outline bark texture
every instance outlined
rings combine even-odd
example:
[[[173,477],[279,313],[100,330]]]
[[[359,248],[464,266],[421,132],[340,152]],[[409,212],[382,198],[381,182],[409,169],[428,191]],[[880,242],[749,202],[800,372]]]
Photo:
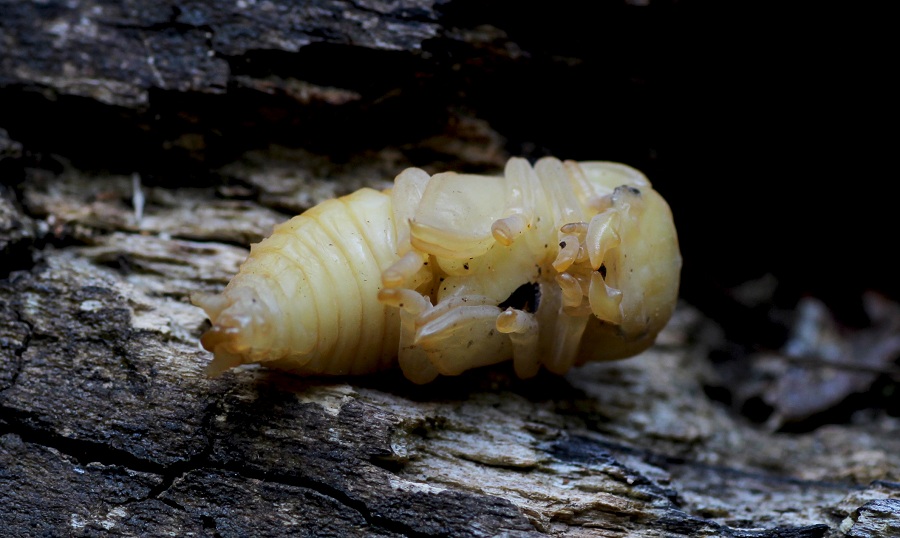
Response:
[[[804,314],[761,280],[716,296],[703,293],[751,276],[738,258],[712,260],[703,204],[676,184],[701,168],[670,127],[687,118],[682,105],[701,103],[678,84],[703,78],[694,43],[665,40],[697,27],[692,6],[638,1],[587,8],[566,2],[540,13],[497,1],[475,9],[452,1],[210,1],[0,1],[0,536],[598,536],[851,537],[900,535],[900,410],[896,405],[898,329],[895,303],[873,299],[837,312],[849,318],[866,307],[870,326],[846,333],[824,314]],[[366,186],[384,188],[405,166],[495,172],[510,155],[538,156],[549,153],[565,158],[620,160],[644,169],[673,206],[684,243],[686,296],[657,346],[633,360],[583,366],[563,378],[543,373],[523,382],[505,364],[415,387],[395,371],[365,378],[305,379],[253,367],[208,380],[202,370],[211,357],[197,345],[207,320],[188,294],[222,289],[255,243],[277,223],[325,199]],[[773,256],[771,268],[784,289],[797,291],[796,270],[815,293],[826,279]],[[859,280],[824,297],[842,307],[863,288],[894,289]],[[809,319],[828,340],[803,337]],[[773,249],[792,253],[790,234]],[[711,208],[718,217],[747,210]],[[860,253],[876,267],[879,252]],[[707,188],[713,173],[693,178]]]

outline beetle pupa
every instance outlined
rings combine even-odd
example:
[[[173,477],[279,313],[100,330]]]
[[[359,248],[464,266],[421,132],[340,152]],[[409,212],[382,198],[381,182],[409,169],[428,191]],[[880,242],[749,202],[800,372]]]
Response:
[[[205,310],[213,325],[201,338],[204,347],[215,354],[208,371],[213,375],[241,364],[254,363],[302,374],[351,375],[370,373],[399,364],[407,378],[418,383],[511,359],[519,377],[533,376],[542,367],[559,374],[587,361],[616,359],[634,355],[649,347],[671,316],[677,299],[682,259],[670,208],[642,173],[625,165],[608,162],[575,162],[543,157],[532,166],[524,159],[511,158],[500,177],[445,172],[432,175],[413,167],[398,174],[392,189],[382,192],[368,188],[318,205],[275,228],[271,236],[252,246],[249,256],[221,295],[195,294],[191,301]]]

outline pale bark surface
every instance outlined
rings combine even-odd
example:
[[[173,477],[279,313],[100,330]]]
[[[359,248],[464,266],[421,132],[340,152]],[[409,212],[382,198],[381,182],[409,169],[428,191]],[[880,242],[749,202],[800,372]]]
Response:
[[[799,367],[780,354],[736,353],[726,369],[718,352],[738,348],[724,320],[684,301],[656,347],[636,358],[521,381],[506,364],[416,387],[395,371],[359,379],[304,379],[253,367],[208,380],[202,370],[211,357],[197,345],[206,317],[187,300],[190,292],[221,290],[255,243],[277,223],[324,199],[365,186],[383,188],[405,166],[496,171],[511,154],[542,155],[550,147],[580,156],[590,144],[610,142],[609,154],[582,157],[626,160],[642,141],[617,100],[638,90],[612,89],[593,106],[585,89],[548,90],[549,102],[512,95],[507,112],[491,85],[512,89],[538,79],[578,81],[597,58],[575,47],[542,50],[541,43],[508,36],[526,26],[493,3],[486,23],[453,2],[283,1],[196,2],[0,1],[0,484],[0,536],[611,536],[852,537],[900,535],[900,420],[890,395],[856,407],[853,416],[824,419],[849,395],[883,393],[897,386],[898,326],[894,303],[880,303],[871,328],[837,338],[860,363]],[[540,137],[559,110],[577,109],[579,98],[588,118],[605,116],[616,135]],[[757,401],[774,410],[766,423],[739,413],[738,404]],[[526,112],[537,125],[521,133]],[[618,74],[606,74],[604,84],[622,83]],[[839,334],[823,321],[822,335]],[[735,405],[721,404],[723,389]]]

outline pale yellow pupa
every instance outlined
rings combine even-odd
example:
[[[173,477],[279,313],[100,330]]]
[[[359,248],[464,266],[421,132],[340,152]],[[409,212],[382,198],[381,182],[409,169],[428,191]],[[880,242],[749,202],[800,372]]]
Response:
[[[671,316],[677,300],[682,259],[670,208],[642,173],[625,165],[608,162],[578,162],[544,158],[531,165],[524,158],[511,158],[501,177],[446,172],[432,175],[412,167],[398,175],[392,189],[382,192],[367,188],[318,205],[274,229],[271,236],[252,246],[249,256],[221,295],[195,294],[191,300],[206,311],[213,325],[201,338],[203,346],[215,355],[208,369],[211,376],[241,364],[254,363],[302,374],[329,375],[361,375],[399,365],[407,378],[418,384],[512,358],[517,375],[524,378],[535,375],[541,366],[558,374],[587,361],[619,359],[648,349]]]

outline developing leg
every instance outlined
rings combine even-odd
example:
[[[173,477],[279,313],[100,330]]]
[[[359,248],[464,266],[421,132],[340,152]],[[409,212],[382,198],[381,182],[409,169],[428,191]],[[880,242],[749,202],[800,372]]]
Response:
[[[446,375],[457,375],[469,369],[496,363],[507,359],[511,356],[510,339],[496,328],[497,319],[502,311],[489,298],[480,296],[463,296],[449,298],[418,317],[415,343],[425,350],[429,360],[440,373]]]
[[[496,326],[498,331],[509,335],[513,351],[514,368],[518,376],[523,379],[535,376],[540,368],[540,353],[538,344],[539,338],[539,323],[533,314],[517,309],[509,308],[496,318]]]
[[[405,376],[415,383],[422,384],[428,383],[436,378],[439,372],[430,362],[424,349],[415,343],[416,329],[416,319],[423,313],[432,308],[429,300],[417,292],[407,289],[384,289],[379,292],[379,300],[383,303],[400,309],[401,326],[398,353],[399,364]]]

